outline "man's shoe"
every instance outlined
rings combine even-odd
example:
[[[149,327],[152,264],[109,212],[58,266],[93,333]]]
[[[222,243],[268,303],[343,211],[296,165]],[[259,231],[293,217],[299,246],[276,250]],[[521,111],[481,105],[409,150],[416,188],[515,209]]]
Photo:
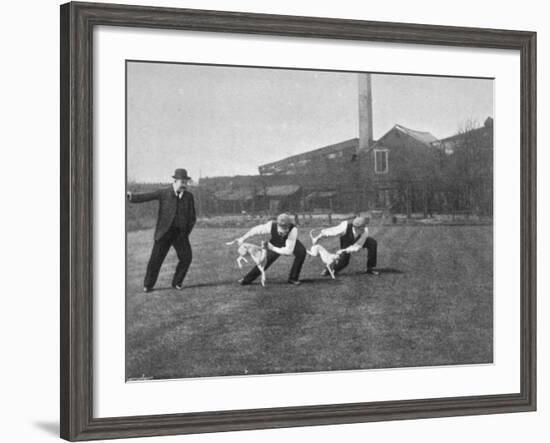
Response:
[[[296,286],[301,284],[301,282],[296,280],[290,280],[289,278],[288,282],[289,284],[296,285]]]
[[[173,283],[172,288],[178,290],[182,290],[183,288],[183,286],[181,285],[174,285]]]
[[[250,285],[251,283],[252,282],[248,282],[243,279],[245,278],[242,278],[238,280],[238,283],[243,286]]]
[[[144,287],[143,290],[144,293],[148,293],[152,291],[152,288],[146,287]]]
[[[375,269],[367,269],[366,274],[372,275],[375,276],[379,276],[380,273],[379,272],[374,270]]]

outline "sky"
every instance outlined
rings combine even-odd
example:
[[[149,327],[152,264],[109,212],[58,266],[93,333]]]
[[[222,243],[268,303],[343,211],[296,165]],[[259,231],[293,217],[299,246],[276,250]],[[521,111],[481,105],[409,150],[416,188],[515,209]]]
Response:
[[[127,69],[127,166],[129,181],[150,182],[168,182],[175,168],[186,168],[192,178],[235,175],[257,174],[259,165],[358,136],[358,77],[357,73],[157,63],[129,62]],[[482,124],[488,116],[493,116],[493,80],[481,79],[379,74],[372,73],[372,80],[374,140],[378,139],[396,124],[420,131],[429,131],[439,139],[455,134],[470,119]]]

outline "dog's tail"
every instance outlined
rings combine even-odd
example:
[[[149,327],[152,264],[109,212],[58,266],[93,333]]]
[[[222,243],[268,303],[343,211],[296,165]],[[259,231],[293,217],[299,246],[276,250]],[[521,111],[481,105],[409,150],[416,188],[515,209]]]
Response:
[[[234,240],[229,242],[224,243],[229,246],[234,244],[239,240],[237,239]]]

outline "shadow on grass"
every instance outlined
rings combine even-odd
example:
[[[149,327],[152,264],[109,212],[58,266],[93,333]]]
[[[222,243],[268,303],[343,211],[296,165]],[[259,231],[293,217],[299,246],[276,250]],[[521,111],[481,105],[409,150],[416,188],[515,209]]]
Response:
[[[355,276],[364,276],[367,274],[363,271],[355,271],[357,272],[342,273],[334,280],[328,277],[312,278],[307,278],[299,280],[303,284],[333,284],[338,281],[338,277]],[[237,280],[225,280],[223,281],[219,281],[200,283],[183,286],[183,290],[224,286],[230,285],[241,286]],[[395,268],[386,267],[388,268],[375,268],[381,274],[404,274],[405,271]],[[269,281],[269,279],[265,286],[284,285],[289,285],[285,280],[275,280]],[[155,288],[150,292],[171,291],[179,291],[169,286],[167,287],[161,287]],[[247,285],[243,287],[251,287],[260,286],[259,282],[254,282],[250,285]]]
[[[316,278],[312,278],[300,279],[301,284],[314,284],[312,283],[319,284],[334,284],[337,280],[338,279],[333,280],[332,278],[323,276],[323,277]],[[279,284],[287,284],[286,282],[280,281]]]
[[[375,268],[376,270],[382,274],[387,274],[385,273],[392,274],[401,274],[405,273],[405,271],[395,268],[388,267],[386,268]]]
[[[224,281],[218,281],[184,285],[182,291],[189,289],[207,288],[212,287],[212,288],[222,286],[237,286],[245,288],[249,287],[253,288],[260,285],[259,281],[255,281],[248,285],[242,285],[236,280],[226,280]],[[309,284],[318,283],[324,284],[333,283],[336,281],[326,277],[321,277],[317,279],[313,278],[300,279],[301,284]],[[289,285],[288,281],[284,280],[271,280],[266,282],[266,287],[269,286]],[[171,291],[178,292],[180,291],[168,286],[166,287],[162,287],[154,288],[151,292]]]
[[[384,268],[380,268],[376,267],[378,268],[373,268],[381,274],[403,274],[406,272],[405,271],[395,268],[388,267]],[[368,275],[365,271],[361,271],[347,272],[343,271],[340,275],[341,276],[345,276],[345,275],[349,276],[360,275]]]
[[[201,283],[186,285],[184,284],[182,290],[189,289],[214,287],[230,285],[240,285],[236,280],[227,280],[223,281],[215,281],[211,282]],[[170,286],[166,287],[162,287],[154,288],[151,292],[164,291],[170,291],[179,292],[180,290],[175,289]]]

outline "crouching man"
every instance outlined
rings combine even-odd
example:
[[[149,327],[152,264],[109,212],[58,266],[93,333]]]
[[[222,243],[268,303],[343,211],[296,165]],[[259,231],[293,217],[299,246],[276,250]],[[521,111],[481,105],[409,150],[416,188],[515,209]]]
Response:
[[[363,248],[366,248],[368,252],[367,260],[366,273],[373,275],[380,275],[375,269],[377,261],[377,243],[375,239],[368,236],[368,229],[366,226],[366,221],[364,217],[357,217],[352,221],[345,221],[338,225],[330,228],[323,229],[318,236],[313,239],[316,243],[320,238],[340,236],[340,250],[336,252],[340,254],[340,258],[334,269],[335,273],[337,273],[346,267],[350,263],[351,254],[359,251]],[[328,271],[324,270],[323,275],[329,275]]]
[[[251,229],[244,235],[237,240],[239,245],[246,241],[249,237],[260,235],[270,235],[271,237],[267,246],[268,249],[265,270],[282,255],[295,257],[289,274],[288,283],[295,285],[300,285],[299,277],[306,255],[306,250],[302,243],[297,239],[298,233],[296,226],[291,223],[290,215],[284,214],[280,214],[275,221],[270,221],[265,224],[259,225]],[[241,285],[248,285],[261,275],[259,268],[255,267],[239,281]]]

